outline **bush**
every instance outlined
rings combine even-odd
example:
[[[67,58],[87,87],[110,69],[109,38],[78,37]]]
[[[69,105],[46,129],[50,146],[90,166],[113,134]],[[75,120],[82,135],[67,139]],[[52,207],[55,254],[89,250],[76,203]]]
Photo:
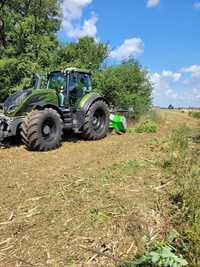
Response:
[[[135,128],[135,132],[138,133],[156,133],[158,129],[158,124],[155,122],[151,120],[145,120],[144,122],[140,123],[140,125],[139,126]]]
[[[168,109],[174,109],[174,106],[170,104],[168,107]]]
[[[191,112],[190,110],[189,115],[193,117],[193,118],[200,119],[200,111]]]
[[[151,104],[151,99],[152,87],[148,77],[148,72],[141,67],[135,60],[129,60],[118,65],[106,68],[100,72],[96,72],[93,79],[94,83],[94,88],[108,99],[109,102],[116,107],[124,108],[128,108],[134,110],[134,116],[138,117],[146,112],[150,108]]]

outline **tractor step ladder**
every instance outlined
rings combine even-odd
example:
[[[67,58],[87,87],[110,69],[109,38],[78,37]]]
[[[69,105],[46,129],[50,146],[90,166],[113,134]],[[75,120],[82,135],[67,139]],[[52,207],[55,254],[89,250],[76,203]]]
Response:
[[[68,109],[63,109],[65,108],[61,109],[63,122],[64,122],[64,129],[69,129],[67,128],[71,129],[73,124],[73,119],[72,112]]]

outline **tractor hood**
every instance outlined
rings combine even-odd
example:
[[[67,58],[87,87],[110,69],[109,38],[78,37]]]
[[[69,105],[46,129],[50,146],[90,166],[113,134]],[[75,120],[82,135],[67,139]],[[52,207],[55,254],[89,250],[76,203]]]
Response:
[[[41,87],[42,79],[44,75],[43,76],[37,73],[34,73],[32,79],[32,83],[30,87],[23,90],[20,90],[14,93],[8,97],[4,103],[3,107],[4,113],[10,113],[14,111],[27,97],[27,96],[31,94],[34,89],[40,89]]]
[[[20,90],[14,93],[7,98],[3,105],[3,109],[4,113],[9,113],[14,111],[25,99],[29,94],[31,94],[33,89],[31,87],[30,89],[22,90]]]

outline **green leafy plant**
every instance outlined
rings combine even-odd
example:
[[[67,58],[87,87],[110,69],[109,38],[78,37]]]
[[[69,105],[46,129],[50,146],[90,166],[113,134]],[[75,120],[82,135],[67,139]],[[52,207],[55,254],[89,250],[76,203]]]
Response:
[[[158,129],[158,124],[155,122],[151,120],[145,120],[144,122],[140,123],[140,125],[139,126],[135,128],[135,132],[138,133],[156,133]]]
[[[134,262],[125,264],[123,267],[137,267],[141,266],[145,267],[179,267],[188,266],[188,264],[186,260],[181,256],[176,255],[176,249],[173,247],[169,245],[156,245],[153,247],[148,251],[143,254],[139,259]]]

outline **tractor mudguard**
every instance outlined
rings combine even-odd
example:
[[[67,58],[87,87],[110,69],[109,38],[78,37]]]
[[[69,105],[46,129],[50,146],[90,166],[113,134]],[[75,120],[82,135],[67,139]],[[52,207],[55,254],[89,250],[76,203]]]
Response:
[[[94,93],[90,93],[84,96],[81,100],[79,104],[79,108],[85,113],[87,113],[87,112],[92,104],[97,101],[100,100],[104,101],[109,107],[109,104],[107,100],[103,97],[97,93],[93,92]]]

